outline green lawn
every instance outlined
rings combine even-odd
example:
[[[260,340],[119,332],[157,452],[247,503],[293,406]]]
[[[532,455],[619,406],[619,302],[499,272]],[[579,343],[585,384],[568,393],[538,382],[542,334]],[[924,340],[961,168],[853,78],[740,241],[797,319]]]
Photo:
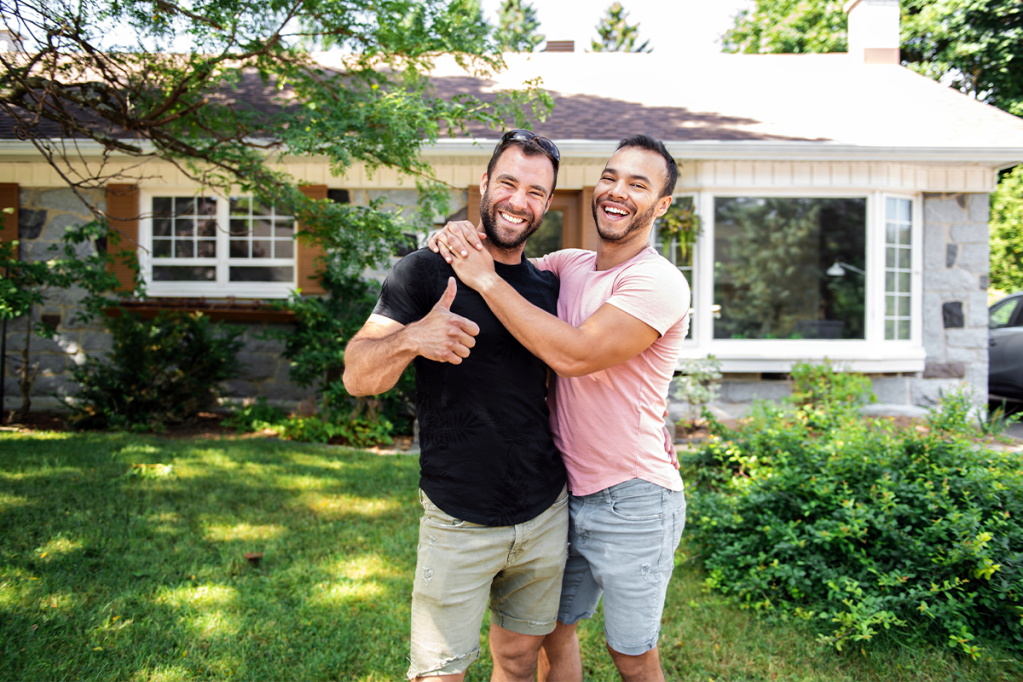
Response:
[[[179,441],[129,435],[0,434],[0,680],[402,680],[406,667],[409,600],[419,513],[415,492],[418,473],[416,458],[377,456],[339,448],[257,440]],[[972,662],[939,650],[894,647],[838,653],[816,647],[813,636],[792,625],[764,622],[702,590],[699,569],[682,548],[669,596],[660,643],[668,679],[707,682],[777,680],[1006,680],[1023,678],[1020,668],[996,655]],[[603,646],[599,618],[581,628],[588,680],[617,680]],[[471,668],[469,680],[490,679],[488,654]],[[242,556],[251,551],[265,553],[260,568],[252,568]]]

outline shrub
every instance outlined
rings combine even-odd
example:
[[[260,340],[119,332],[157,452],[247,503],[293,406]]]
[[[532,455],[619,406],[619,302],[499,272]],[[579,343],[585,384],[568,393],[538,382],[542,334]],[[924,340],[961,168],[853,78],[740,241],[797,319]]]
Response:
[[[185,421],[216,403],[218,383],[237,376],[239,369],[237,354],[241,347],[240,329],[214,324],[202,314],[180,315],[162,314],[149,321],[123,312],[121,317],[108,319],[106,324],[113,336],[112,350],[106,358],[90,357],[84,364],[73,369],[72,377],[81,386],[78,394],[66,404],[72,409],[71,423],[80,428],[107,428],[139,431],[161,430],[166,424]]]
[[[257,401],[234,410],[230,416],[223,421],[224,426],[235,429],[239,433],[259,431],[272,428],[285,421],[287,416],[281,408],[269,405],[265,397],[260,397]]]
[[[278,426],[278,432],[283,437],[294,441],[343,444],[355,447],[367,447],[383,443],[392,444],[391,434],[392,426],[385,418],[374,421],[362,419],[354,419],[338,422],[322,419],[318,416],[300,417],[296,416],[288,419]]]
[[[702,413],[705,405],[717,399],[720,389],[721,371],[721,362],[711,355],[704,359],[681,360],[673,397],[686,403],[688,407],[687,420],[694,420],[698,414]]]
[[[840,648],[853,641],[864,643],[881,635],[943,642],[975,657],[985,641],[1023,651],[1023,483],[1018,454],[980,450],[973,442],[935,430],[928,433],[896,428],[890,421],[857,419],[850,413],[823,429],[813,421],[814,409],[806,405],[796,411],[762,405],[740,429],[709,443],[688,460],[697,470],[689,522],[708,572],[707,586],[739,599],[746,607],[781,617],[806,619],[821,630],[820,640]]]

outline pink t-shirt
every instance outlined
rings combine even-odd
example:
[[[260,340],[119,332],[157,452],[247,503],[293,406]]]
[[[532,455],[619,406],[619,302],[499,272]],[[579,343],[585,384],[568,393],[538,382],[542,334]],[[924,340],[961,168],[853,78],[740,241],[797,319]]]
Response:
[[[561,250],[538,259],[538,268],[556,273],[561,282],[558,306],[559,318],[577,327],[606,302],[654,328],[661,336],[640,354],[624,363],[586,376],[574,378],[557,377],[550,393],[551,424],[555,442],[564,457],[571,493],[585,496],[636,477],[675,491],[684,489],[675,465],[675,451],[663,425],[668,389],[689,324],[690,288],[681,272],[649,246],[627,262],[605,271],[596,271],[596,253],[577,249]]]

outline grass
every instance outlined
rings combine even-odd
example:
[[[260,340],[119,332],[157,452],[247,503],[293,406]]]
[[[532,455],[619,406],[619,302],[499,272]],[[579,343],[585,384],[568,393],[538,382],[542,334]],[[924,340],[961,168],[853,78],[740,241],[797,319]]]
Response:
[[[378,456],[341,448],[255,440],[177,441],[126,435],[38,433],[0,435],[0,680],[401,680],[406,669],[409,605],[419,515],[416,458]],[[1016,664],[986,658],[970,662],[943,650],[888,645],[841,654],[815,646],[813,636],[796,625],[765,622],[703,590],[700,569],[682,547],[668,598],[661,638],[662,660],[668,679],[706,682],[778,680],[1007,680],[1023,678]],[[580,627],[587,680],[618,679],[603,646],[600,617]],[[489,680],[491,665],[484,638],[482,659],[470,669],[469,680]],[[265,554],[258,569],[248,564],[243,554],[252,551]]]

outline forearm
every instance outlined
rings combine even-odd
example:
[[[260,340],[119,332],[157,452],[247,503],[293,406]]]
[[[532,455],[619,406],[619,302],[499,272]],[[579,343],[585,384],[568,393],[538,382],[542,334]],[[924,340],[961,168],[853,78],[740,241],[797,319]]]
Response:
[[[357,336],[350,341],[345,351],[345,368],[343,379],[346,390],[353,396],[376,395],[387,391],[394,387],[408,364],[416,357],[417,353],[411,342],[409,331],[407,327],[392,334],[379,338],[370,338]]]
[[[500,277],[495,277],[478,290],[490,308],[510,333],[527,349],[542,360],[559,376],[581,376],[603,368],[594,342],[584,331],[569,324],[532,304]]]

